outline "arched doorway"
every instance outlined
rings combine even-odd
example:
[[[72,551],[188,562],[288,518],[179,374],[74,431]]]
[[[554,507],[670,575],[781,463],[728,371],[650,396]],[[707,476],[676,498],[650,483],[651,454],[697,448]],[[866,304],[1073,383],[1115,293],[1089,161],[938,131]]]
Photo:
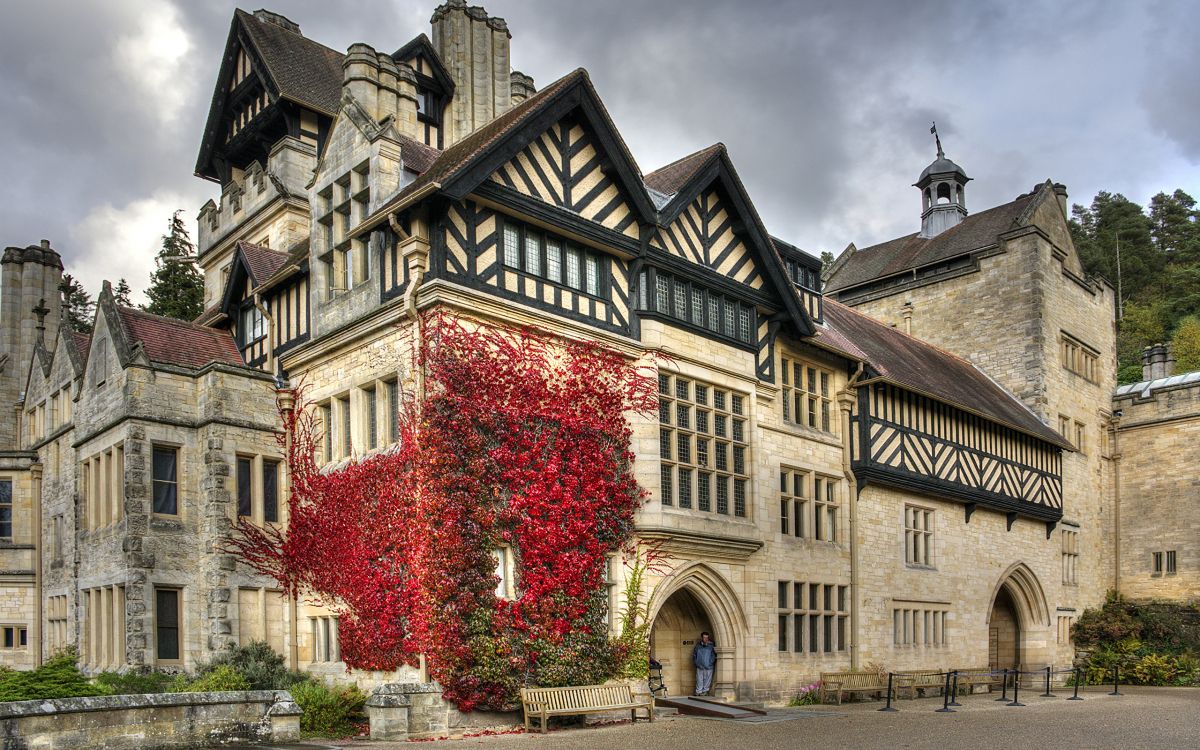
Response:
[[[1020,665],[1020,624],[1016,607],[1007,587],[1002,587],[995,597],[989,619],[989,669],[1011,669]]]
[[[1049,611],[1044,592],[1036,575],[1025,563],[1016,563],[1010,567],[1000,579],[993,590],[991,607],[988,617],[989,655],[990,667],[1007,668],[1019,667],[1024,670],[1036,670],[1051,663],[1053,656],[1049,642],[1050,626]]]
[[[670,695],[689,695],[695,692],[695,673],[691,661],[691,649],[702,631],[713,632],[712,624],[706,609],[686,587],[675,591],[664,603],[655,618],[650,637],[651,655],[663,664],[663,675]]]

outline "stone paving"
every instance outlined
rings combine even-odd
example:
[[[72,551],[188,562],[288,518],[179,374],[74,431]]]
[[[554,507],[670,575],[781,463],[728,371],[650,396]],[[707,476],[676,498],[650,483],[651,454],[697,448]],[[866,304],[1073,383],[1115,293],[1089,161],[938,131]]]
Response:
[[[1107,696],[1108,688],[1088,687],[1081,702],[1067,702],[1068,691],[1060,691],[1057,698],[1042,698],[1032,693],[1020,695],[1025,707],[1010,707],[985,694],[959,698],[963,705],[954,713],[935,713],[942,700],[933,698],[898,702],[899,713],[878,713],[881,703],[869,701],[843,705],[771,710],[769,716],[752,722],[673,716],[655,722],[582,728],[563,728],[544,735],[515,734],[446,740],[429,744],[437,749],[528,750],[559,748],[574,750],[649,748],[656,750],[704,750],[740,746],[756,750],[809,747],[898,748],[946,747],[997,748],[1200,748],[1200,689],[1122,687],[1122,697]],[[355,750],[395,750],[414,747],[412,743],[388,743],[361,740],[294,745],[289,749],[348,748]]]

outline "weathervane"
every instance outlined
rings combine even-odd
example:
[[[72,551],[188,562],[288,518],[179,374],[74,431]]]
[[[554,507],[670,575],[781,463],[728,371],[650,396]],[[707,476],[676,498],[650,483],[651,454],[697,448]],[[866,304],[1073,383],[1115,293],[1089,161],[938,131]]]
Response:
[[[930,132],[934,135],[937,148],[937,158],[941,159],[944,158],[944,154],[941,142],[936,129],[936,124],[935,120],[932,124]]]

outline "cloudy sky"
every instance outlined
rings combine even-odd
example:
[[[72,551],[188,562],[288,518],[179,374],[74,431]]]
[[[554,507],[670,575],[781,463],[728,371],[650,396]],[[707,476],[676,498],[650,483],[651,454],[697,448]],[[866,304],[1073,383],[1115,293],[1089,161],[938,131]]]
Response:
[[[639,0],[636,4],[564,0],[487,0],[488,11],[509,20],[514,65],[543,85],[578,66],[586,67],[644,172],[717,141],[724,142],[770,230],[811,252],[839,251],[852,240],[860,247],[913,231],[919,226],[919,195],[910,185],[934,155],[928,123],[936,119],[947,151],[975,180],[968,186],[968,207],[982,209],[1008,200],[1048,177],[1067,184],[1073,201],[1089,202],[1097,190],[1110,190],[1144,203],[1156,192],[1179,187],[1200,198],[1200,14],[1194,2],[891,2],[800,2]],[[138,292],[146,285],[161,235],[172,212],[181,208],[190,223],[217,186],[192,176],[200,136],[234,6],[231,2],[0,0],[0,97],[1,102],[0,245],[25,245],[47,237],[94,295],[103,279],[126,277]],[[269,7],[299,23],[306,35],[340,51],[359,40],[389,51],[428,28],[434,0],[273,0]]]

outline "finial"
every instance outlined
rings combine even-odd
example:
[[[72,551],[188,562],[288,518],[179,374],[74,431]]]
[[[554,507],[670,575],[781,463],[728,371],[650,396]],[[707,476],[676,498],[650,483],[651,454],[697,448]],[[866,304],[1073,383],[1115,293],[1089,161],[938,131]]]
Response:
[[[933,122],[930,131],[935,137],[935,141],[937,149],[937,158],[940,159],[944,158],[944,154],[941,142],[936,129],[936,122]]]
[[[36,328],[38,333],[38,342],[44,346],[45,342],[45,317],[50,311],[45,304],[45,298],[40,298],[38,305],[31,310],[38,317],[38,323]]]

